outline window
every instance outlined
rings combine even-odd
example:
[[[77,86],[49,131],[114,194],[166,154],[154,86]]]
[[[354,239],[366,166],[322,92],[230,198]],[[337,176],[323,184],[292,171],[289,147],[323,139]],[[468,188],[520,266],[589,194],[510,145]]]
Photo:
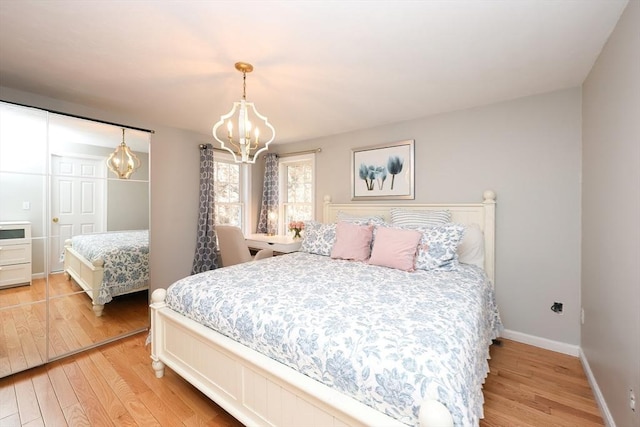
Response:
[[[291,221],[297,221],[310,220],[315,218],[314,212],[315,188],[315,154],[306,154],[302,155],[281,158],[279,162],[280,192],[280,213],[279,215],[281,228],[286,234],[287,230],[287,224]]]
[[[214,190],[215,206],[216,224],[221,225],[233,225],[241,228],[245,232],[248,223],[246,219],[248,208],[248,170],[246,165],[235,163],[230,155],[222,153],[217,153],[214,157]]]

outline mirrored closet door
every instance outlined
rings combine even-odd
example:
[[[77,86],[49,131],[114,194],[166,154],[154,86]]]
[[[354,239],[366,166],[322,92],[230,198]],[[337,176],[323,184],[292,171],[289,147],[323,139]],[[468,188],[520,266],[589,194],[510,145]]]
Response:
[[[0,377],[8,375],[147,328],[149,323],[148,314],[149,145],[150,132],[125,128],[125,142],[140,160],[140,167],[127,179],[121,179],[107,168],[106,159],[123,140],[121,127],[0,102]],[[107,251],[117,251],[123,241],[131,241],[135,251],[125,256],[123,251],[108,256]],[[72,246],[79,236],[90,236],[85,248]],[[106,269],[113,264],[120,264],[121,269]]]

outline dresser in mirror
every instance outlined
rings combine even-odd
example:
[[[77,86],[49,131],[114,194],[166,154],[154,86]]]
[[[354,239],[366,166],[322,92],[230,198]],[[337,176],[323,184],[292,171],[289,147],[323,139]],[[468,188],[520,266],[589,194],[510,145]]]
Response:
[[[140,160],[140,167],[127,179],[121,179],[107,169],[106,159],[122,142],[122,127],[0,102],[0,223],[13,228],[28,225],[30,237],[0,241],[0,293],[0,377],[148,328],[148,276],[143,286],[138,283],[145,277],[132,277],[148,268],[149,186],[149,132],[125,128],[125,141]],[[127,239],[131,231],[141,240],[132,259],[115,254],[117,261],[105,261],[109,257],[100,250],[108,248],[108,240],[119,242]],[[84,249],[72,243],[81,235],[108,236],[107,240],[98,240]],[[107,268],[109,263],[124,263],[143,262],[123,272]],[[28,263],[18,255],[28,253],[27,244],[30,250]],[[138,281],[137,287],[129,287],[128,282]],[[84,257],[84,264],[77,264]]]
[[[0,240],[0,376],[5,376],[48,361],[47,346],[47,278],[45,261],[48,237],[44,216],[47,206],[47,111],[4,104],[0,105],[0,224],[0,232],[4,238]]]

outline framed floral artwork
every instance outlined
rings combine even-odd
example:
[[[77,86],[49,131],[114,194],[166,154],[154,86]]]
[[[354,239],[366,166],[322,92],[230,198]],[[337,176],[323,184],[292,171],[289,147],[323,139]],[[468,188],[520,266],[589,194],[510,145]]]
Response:
[[[352,149],[351,166],[352,200],[379,200],[414,199],[414,140],[406,140],[400,142]]]

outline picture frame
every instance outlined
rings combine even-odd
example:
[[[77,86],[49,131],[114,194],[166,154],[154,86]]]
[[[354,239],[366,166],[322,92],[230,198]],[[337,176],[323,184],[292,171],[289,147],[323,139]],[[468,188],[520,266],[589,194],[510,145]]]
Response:
[[[414,180],[415,173],[414,160],[414,140],[404,140],[404,141],[352,149],[351,162],[351,174],[352,200],[398,200],[415,199]]]

